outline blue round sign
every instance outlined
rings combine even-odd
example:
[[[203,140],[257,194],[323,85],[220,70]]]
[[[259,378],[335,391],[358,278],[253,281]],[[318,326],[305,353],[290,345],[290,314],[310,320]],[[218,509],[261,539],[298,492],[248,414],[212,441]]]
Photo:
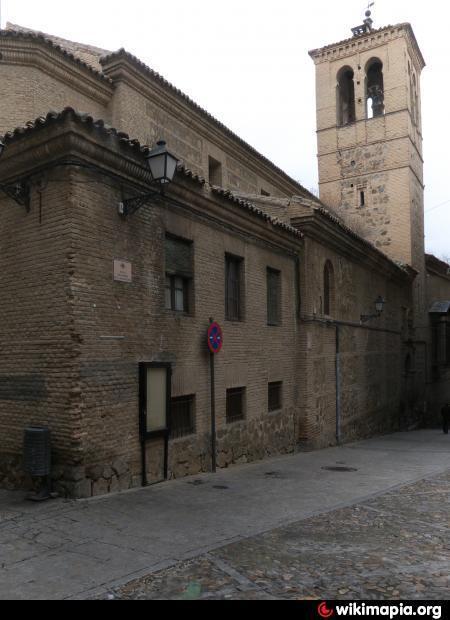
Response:
[[[215,354],[219,353],[222,349],[223,345],[223,333],[221,328],[218,323],[214,322],[210,326],[208,330],[208,346],[211,353]]]

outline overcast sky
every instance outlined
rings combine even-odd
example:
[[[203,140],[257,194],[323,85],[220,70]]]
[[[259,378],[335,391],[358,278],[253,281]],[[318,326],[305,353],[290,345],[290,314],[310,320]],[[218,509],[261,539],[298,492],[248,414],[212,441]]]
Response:
[[[362,0],[318,0],[314,2],[295,0],[112,0],[77,0],[71,3],[52,0],[2,0],[2,25],[7,21],[111,50],[124,47],[161,74],[309,189],[317,188],[317,179],[314,65],[307,51],[351,36],[350,27],[361,24],[367,4]],[[422,82],[426,196],[426,249],[440,256],[450,256],[450,171],[447,153],[450,143],[449,111],[442,105],[450,99],[450,38],[448,34],[450,7],[448,0],[433,0],[429,3],[412,0],[377,0],[374,10],[375,27],[407,21],[411,22],[427,63]]]

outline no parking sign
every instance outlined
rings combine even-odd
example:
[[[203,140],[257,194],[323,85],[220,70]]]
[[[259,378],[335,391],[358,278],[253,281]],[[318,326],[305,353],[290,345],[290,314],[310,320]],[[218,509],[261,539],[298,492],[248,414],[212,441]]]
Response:
[[[217,322],[214,322],[209,326],[207,340],[209,349],[212,354],[218,354],[222,350],[223,344],[223,334],[222,329]]]

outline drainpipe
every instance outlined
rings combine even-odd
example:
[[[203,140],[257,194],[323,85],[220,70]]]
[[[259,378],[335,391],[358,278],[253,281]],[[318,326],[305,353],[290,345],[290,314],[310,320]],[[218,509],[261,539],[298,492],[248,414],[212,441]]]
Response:
[[[340,325],[336,322],[336,354],[335,358],[336,382],[336,437],[337,445],[341,445],[341,394],[340,377],[341,373],[340,346]]]

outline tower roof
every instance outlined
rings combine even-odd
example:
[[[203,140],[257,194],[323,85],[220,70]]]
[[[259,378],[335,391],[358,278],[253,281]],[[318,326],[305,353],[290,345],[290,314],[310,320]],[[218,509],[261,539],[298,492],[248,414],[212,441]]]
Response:
[[[309,54],[317,64],[327,61],[333,56],[340,56],[344,57],[350,55],[366,47],[368,48],[383,44],[389,36],[392,39],[404,34],[410,46],[413,55],[417,59],[417,63],[421,71],[426,65],[425,61],[410,23],[406,22],[393,25],[391,25],[360,34],[335,43],[324,46],[310,51]]]

